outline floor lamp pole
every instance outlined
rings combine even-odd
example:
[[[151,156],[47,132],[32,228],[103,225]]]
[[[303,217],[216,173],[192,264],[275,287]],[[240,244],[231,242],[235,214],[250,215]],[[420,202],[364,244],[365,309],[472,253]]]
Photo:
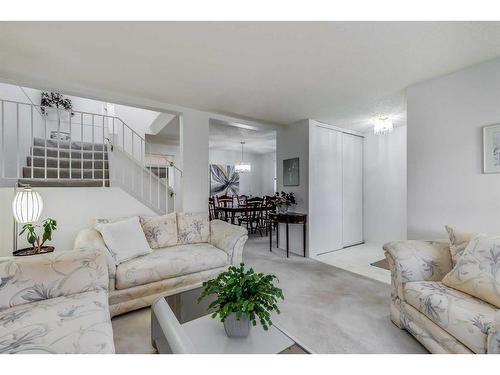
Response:
[[[18,244],[17,231],[18,233],[18,224],[15,218],[13,216],[13,252],[17,250]],[[17,181],[14,187],[14,199],[17,193],[18,183]]]

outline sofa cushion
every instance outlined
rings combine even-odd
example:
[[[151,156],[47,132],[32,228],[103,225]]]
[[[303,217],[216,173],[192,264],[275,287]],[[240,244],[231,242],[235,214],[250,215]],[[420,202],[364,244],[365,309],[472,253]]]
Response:
[[[469,348],[476,353],[485,353],[486,347],[487,334],[493,325],[496,308],[485,302],[466,294],[448,287],[439,282],[419,281],[405,283],[404,293],[405,301]]]
[[[92,291],[73,295],[54,298],[17,306],[0,311],[0,353],[114,353],[113,335],[108,306],[108,295],[106,291]]]
[[[178,238],[176,212],[165,215],[157,216],[141,217],[141,224],[146,238],[151,249],[155,249],[177,245]]]
[[[178,239],[178,244],[188,244],[209,242],[210,232],[208,213],[177,213]]]
[[[139,217],[135,216],[128,219],[107,224],[100,224],[95,227],[100,232],[108,249],[113,256],[117,264],[121,263],[128,260],[151,252],[151,249],[146,239],[141,224],[140,226]]]
[[[500,236],[482,235],[476,235],[470,242],[455,266],[443,279],[443,283],[448,286],[466,293],[490,303],[500,309]]]
[[[108,274],[104,256],[100,250],[56,251],[52,253],[25,257],[10,257],[0,258],[0,310],[23,304],[27,304],[41,300],[96,290],[108,290]]]
[[[458,231],[454,228],[449,226],[445,226],[445,228],[448,233],[450,244],[450,251],[452,259],[453,267],[461,256],[470,241],[477,233],[470,232]]]
[[[136,258],[123,263],[117,267],[116,280],[116,289],[123,289],[146,284],[161,280],[226,266],[229,262],[227,253],[207,243],[201,243],[199,244],[179,245],[166,248],[158,249],[147,255]]]

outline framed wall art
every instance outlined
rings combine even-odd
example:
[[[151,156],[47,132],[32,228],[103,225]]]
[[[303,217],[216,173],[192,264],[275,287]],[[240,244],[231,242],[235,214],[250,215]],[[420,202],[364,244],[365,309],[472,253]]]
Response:
[[[292,158],[283,160],[283,186],[300,186],[299,165],[299,158]]]
[[[496,124],[483,127],[483,173],[500,173],[500,124]]]

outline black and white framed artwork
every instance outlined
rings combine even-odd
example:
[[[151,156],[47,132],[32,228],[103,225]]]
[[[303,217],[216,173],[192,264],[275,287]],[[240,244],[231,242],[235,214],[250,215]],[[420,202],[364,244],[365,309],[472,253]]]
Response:
[[[222,165],[210,164],[210,196],[231,195],[239,195],[239,173],[235,171],[234,165]]]
[[[483,127],[483,173],[500,173],[500,124],[491,125]]]
[[[300,186],[299,171],[299,158],[292,158],[283,160],[283,186]]]

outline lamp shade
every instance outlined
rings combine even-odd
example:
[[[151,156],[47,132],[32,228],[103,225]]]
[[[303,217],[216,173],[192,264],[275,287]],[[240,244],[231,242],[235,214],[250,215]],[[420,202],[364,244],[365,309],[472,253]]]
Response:
[[[251,165],[247,163],[243,163],[244,162],[240,163],[236,163],[235,166],[235,172],[242,173],[246,173],[251,171]]]
[[[13,214],[16,221],[21,224],[25,223],[36,222],[40,217],[42,212],[43,206],[43,202],[42,198],[38,192],[32,190],[31,187],[26,187],[17,192],[14,198],[12,205]]]
[[[251,171],[251,165],[248,163],[243,161],[244,155],[244,147],[245,143],[243,140],[241,143],[240,141],[241,147],[241,162],[235,164],[235,172],[240,173],[247,173]]]

